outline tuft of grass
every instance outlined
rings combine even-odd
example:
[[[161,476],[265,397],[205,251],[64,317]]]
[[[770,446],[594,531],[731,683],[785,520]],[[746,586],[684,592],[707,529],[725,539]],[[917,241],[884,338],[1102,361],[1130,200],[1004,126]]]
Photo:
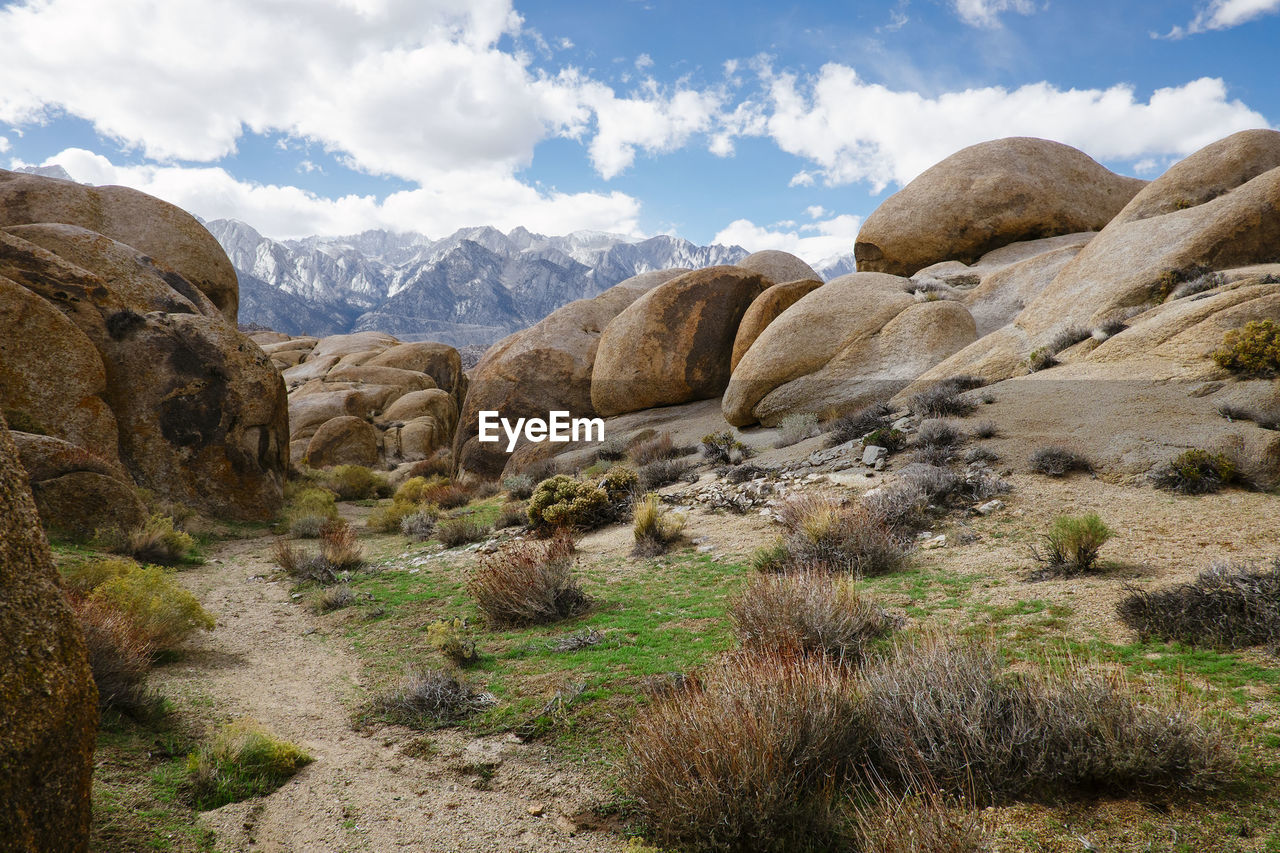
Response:
[[[684,515],[670,512],[664,507],[658,495],[654,493],[648,493],[634,505],[633,532],[635,543],[632,553],[637,556],[652,557],[665,553],[673,545],[682,539],[685,520]]]
[[[901,568],[906,562],[905,551],[882,522],[860,505],[845,506],[835,499],[820,494],[790,498],[780,509],[781,520],[790,533],[784,541],[785,556],[773,567],[787,573],[799,571],[850,572],[858,577],[884,574]]]
[[[858,809],[855,818],[860,853],[984,853],[991,849],[986,840],[982,821],[978,813],[961,799],[948,799],[925,779],[910,786],[912,793],[900,796],[886,790],[871,788],[875,795],[871,804]]]
[[[168,566],[174,566],[186,563],[197,563],[201,562],[194,537],[176,528],[172,517],[156,514],[139,526],[126,532],[115,529],[98,529],[95,533],[91,544],[102,550],[129,556],[142,562]]]
[[[399,685],[375,696],[360,714],[365,720],[375,719],[420,730],[429,730],[465,719],[492,704],[492,698],[474,688],[454,675],[440,670],[430,670],[412,665]]]
[[[526,527],[529,522],[527,508],[524,503],[516,502],[508,502],[502,506],[494,524],[495,529],[504,529],[514,527]]]
[[[136,625],[128,613],[106,603],[73,595],[68,597],[84,637],[91,671],[97,688],[100,712],[118,712],[139,721],[154,720],[160,715],[163,704],[161,697],[146,685],[155,650],[150,640]]]
[[[125,616],[142,639],[158,652],[177,650],[187,638],[197,630],[213,630],[216,625],[215,619],[201,607],[196,597],[179,585],[161,568],[152,566],[140,567],[106,580],[95,589],[89,599],[95,604],[113,608]]]
[[[296,745],[276,738],[251,719],[243,719],[228,724],[218,731],[211,743],[188,756],[187,771],[195,807],[202,811],[220,807],[225,804],[267,794],[277,789],[313,759]]]
[[[477,567],[467,580],[467,589],[491,624],[499,626],[516,626],[552,623],[583,613],[591,607],[591,600],[582,590],[573,571],[575,544],[569,535],[561,534],[546,542],[518,542],[509,544],[493,554],[482,556]]]
[[[886,611],[862,597],[848,579],[827,574],[798,573],[790,575],[766,574],[755,576],[730,608],[729,617],[742,646],[747,650],[807,656],[824,656],[838,663],[861,664],[870,643],[891,633],[898,623]]]
[[[692,461],[674,458],[672,459],[658,459],[643,465],[638,471],[639,487],[645,490],[653,490],[669,484],[689,479],[690,474],[696,468]]]
[[[437,539],[448,548],[452,548],[471,543],[477,542],[488,537],[493,530],[489,526],[473,516],[465,515],[458,517],[446,519],[436,524],[434,534]]]
[[[317,614],[323,614],[346,608],[355,604],[357,598],[353,590],[346,584],[323,589],[314,597],[311,603],[311,610]]]
[[[630,459],[636,466],[641,467],[660,461],[672,460],[684,455],[684,449],[675,446],[672,434],[668,432],[662,432],[650,438],[639,441],[633,444],[629,452]]]
[[[1225,453],[1216,453],[1200,449],[1190,449],[1152,470],[1148,476],[1157,488],[1189,495],[1213,493],[1239,480],[1239,469],[1234,459]]]
[[[464,621],[458,618],[449,620],[436,620],[427,626],[425,632],[428,645],[438,650],[457,666],[468,666],[480,660],[475,642],[467,637]]]
[[[531,497],[536,484],[531,476],[521,473],[507,478],[503,482],[503,486],[512,500],[526,500]]]
[[[774,447],[779,449],[790,446],[817,435],[821,432],[818,423],[818,415],[811,413],[792,413],[783,417],[779,425],[780,431],[774,442]]]
[[[972,430],[972,436],[977,439],[989,439],[999,435],[999,429],[995,422],[990,420],[985,420],[978,423]]]
[[[1045,535],[1045,552],[1033,548],[1033,556],[1051,573],[1068,575],[1088,572],[1094,569],[1100,549],[1115,534],[1095,512],[1076,517],[1063,516],[1056,519],[1049,533]]]
[[[751,448],[741,441],[734,432],[726,430],[720,432],[704,435],[701,440],[701,450],[704,457],[711,462],[717,464],[737,464],[753,455]]]
[[[803,851],[831,849],[844,840],[839,811],[844,758],[859,748],[859,731],[849,722],[856,717],[857,701],[840,670],[818,662],[777,655],[737,655],[696,681],[685,679],[685,688],[658,696],[634,724],[627,740],[622,782],[659,844],[700,850]]]
[[[1255,377],[1270,377],[1280,373],[1280,326],[1270,319],[1259,321],[1250,321],[1241,328],[1228,331],[1224,336],[1221,347],[1213,353],[1213,359],[1220,366],[1235,373]]]
[[[321,530],[319,553],[313,554],[301,548],[296,548],[281,539],[272,544],[272,560],[290,576],[301,582],[311,582],[326,585],[336,582],[342,574],[358,570],[364,566],[362,549],[358,543],[355,530],[345,520],[328,520]]]
[[[420,506],[412,513],[401,519],[399,531],[407,538],[417,541],[425,541],[433,536],[440,514],[439,508],[432,505]]]
[[[1033,471],[1052,477],[1060,477],[1072,472],[1081,472],[1090,473],[1094,470],[1091,462],[1083,455],[1066,447],[1054,445],[1041,448],[1035,451],[1029,459],[1029,465]]]
[[[1128,594],[1117,606],[1118,616],[1144,640],[1155,639],[1219,648],[1236,649],[1265,644],[1273,650],[1280,647],[1280,556],[1268,567],[1261,568],[1223,562],[1216,563],[1191,582],[1150,592],[1126,586]]]
[[[869,433],[889,427],[889,418],[893,410],[887,403],[879,402],[863,407],[851,413],[837,417],[825,425],[830,434],[828,441],[829,446],[836,446],[850,441],[859,440]]]

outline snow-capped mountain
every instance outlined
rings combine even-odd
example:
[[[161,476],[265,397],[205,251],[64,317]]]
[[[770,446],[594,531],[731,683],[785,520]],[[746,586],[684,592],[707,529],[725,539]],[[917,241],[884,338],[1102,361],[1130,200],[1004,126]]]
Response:
[[[552,238],[517,228],[506,234],[491,227],[465,228],[437,241],[420,234],[376,230],[345,237],[277,241],[264,237],[242,221],[222,219],[205,223],[234,264],[240,279],[240,322],[258,324],[291,334],[327,334],[378,329],[408,340],[432,339],[457,345],[488,344],[536,322],[569,301],[594,295],[627,278],[646,271],[676,267],[696,268],[737,262],[748,254],[741,246],[698,246],[678,237],[660,236],[638,241],[607,233],[583,231]]]

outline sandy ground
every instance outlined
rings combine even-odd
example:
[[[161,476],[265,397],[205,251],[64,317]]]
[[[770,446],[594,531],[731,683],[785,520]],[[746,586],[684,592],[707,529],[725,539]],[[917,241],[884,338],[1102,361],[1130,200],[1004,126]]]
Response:
[[[393,726],[360,733],[351,726],[351,709],[358,696],[359,663],[341,636],[316,630],[316,621],[291,599],[287,583],[264,580],[272,568],[266,560],[269,539],[231,541],[212,553],[207,564],[179,575],[218,620],[218,629],[198,639],[179,663],[162,669],[157,685],[181,707],[205,708],[215,720],[251,717],[279,736],[301,744],[316,760],[282,788],[266,798],[227,806],[201,816],[218,835],[218,849],[231,851],[386,851],[404,848],[427,851],[613,851],[627,848],[618,837],[586,830],[584,814],[605,795],[598,785],[539,746],[524,745],[507,738],[478,739],[453,731],[425,735]]]

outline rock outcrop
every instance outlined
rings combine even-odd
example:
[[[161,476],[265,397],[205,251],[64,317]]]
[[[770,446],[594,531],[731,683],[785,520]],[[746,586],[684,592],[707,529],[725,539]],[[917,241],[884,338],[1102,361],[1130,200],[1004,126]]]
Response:
[[[1010,243],[1101,229],[1145,186],[1143,181],[1114,174],[1075,148],[1043,139],[1009,138],[979,144],[964,149],[933,166],[879,206],[861,227],[855,247],[858,270],[909,276],[931,264],[951,260],[970,263],[985,254]]]
[[[317,338],[294,338],[272,332],[254,334],[283,375],[289,392],[290,430],[290,461],[322,468],[339,464],[392,465],[425,459],[451,443],[461,402],[465,397],[468,383],[457,351],[449,345],[428,342],[406,343],[376,331]]]
[[[32,479],[46,524],[81,532],[135,515],[141,504],[123,497],[135,484],[209,515],[240,520],[262,520],[274,516],[282,500],[287,412],[283,385],[271,361],[235,327],[236,281],[229,263],[214,239],[188,214],[141,193],[116,187],[92,188],[64,181],[0,171],[0,396],[0,404],[20,431],[65,442],[82,453],[60,453],[61,460],[76,459],[75,466]],[[111,510],[103,504],[110,495],[118,499]]]
[[[734,340],[730,362],[730,371],[734,370],[752,344],[767,327],[788,308],[804,296],[821,286],[822,282],[814,278],[781,283],[769,288],[749,306],[743,316]]]
[[[821,276],[806,262],[792,254],[778,250],[764,250],[751,254],[734,265],[751,272],[757,273],[774,284],[803,280],[821,280]]]
[[[798,300],[763,331],[740,361],[724,394],[723,410],[726,420],[737,427],[759,422],[770,425],[791,412],[819,413],[856,407],[867,401],[884,398],[977,337],[973,318],[962,304],[951,300],[919,301],[909,292],[909,280],[880,273],[855,273],[830,282]]]
[[[88,849],[93,752],[98,722],[97,693],[90,671],[83,637],[61,590],[17,453],[4,420],[0,416],[0,603],[0,635],[6,640],[5,665],[0,668],[0,799],[0,835],[6,850],[34,853],[41,851],[84,851]]]
[[[507,337],[490,348],[476,366],[454,440],[454,461],[461,472],[488,477],[499,476],[510,458],[501,445],[477,442],[479,412],[485,410],[499,411],[506,418],[545,417],[552,410],[570,411],[573,417],[594,417],[597,413],[591,399],[591,383],[601,336],[607,325],[633,302],[652,289],[688,272],[682,268],[644,273],[622,282],[593,298],[576,301],[562,307],[532,327]]]
[[[591,404],[600,415],[610,416],[657,406],[678,404],[718,396],[729,382],[732,347],[741,320],[749,305],[772,283],[762,276],[737,267],[721,266],[686,273],[651,290],[629,305],[610,322],[601,336],[591,380]]]

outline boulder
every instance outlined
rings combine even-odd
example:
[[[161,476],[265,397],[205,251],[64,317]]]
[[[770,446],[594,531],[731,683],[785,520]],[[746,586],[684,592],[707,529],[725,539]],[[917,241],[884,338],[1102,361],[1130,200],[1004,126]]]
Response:
[[[373,426],[361,418],[350,415],[331,419],[322,424],[308,443],[305,460],[311,467],[320,468],[349,464],[370,467],[377,464],[379,453],[379,436]]]
[[[792,254],[778,250],[765,250],[751,254],[734,265],[751,272],[757,273],[774,284],[804,280],[821,280],[821,276],[806,262]]]
[[[415,342],[400,344],[385,350],[365,363],[370,367],[389,367],[418,372],[429,376],[434,382],[436,387],[442,389],[452,395],[456,406],[460,408],[466,395],[467,379],[462,367],[461,357],[455,348],[446,344],[431,342]]]
[[[451,395],[440,389],[414,391],[403,395],[384,409],[379,419],[386,422],[405,422],[425,416],[433,418],[445,433],[452,434],[457,422],[458,412]]]
[[[815,277],[775,285],[767,290],[751,303],[744,314],[735,337],[731,355],[730,366],[731,371],[735,369],[743,356],[763,330],[787,309],[801,298],[822,285],[822,281]]]
[[[602,332],[591,380],[591,399],[594,409],[605,417],[657,406],[676,404],[718,396],[729,382],[732,347],[740,322],[750,303],[772,283],[760,275],[735,267],[717,266],[686,273],[650,290],[619,313]]]
[[[129,475],[115,459],[97,456],[74,444],[51,436],[11,432],[21,463],[27,473],[38,512],[44,527],[82,538],[90,536],[100,527],[130,530],[146,521],[146,510]]]
[[[933,263],[950,260],[970,263],[994,249],[1015,242],[1101,229],[1145,186],[1143,181],[1117,175],[1074,148],[1044,139],[1010,138],[977,144],[964,149],[933,166],[879,206],[861,227],[855,246],[858,270],[908,276]]]
[[[460,471],[484,477],[498,477],[509,459],[502,445],[477,442],[479,411],[494,410],[508,418],[545,417],[550,410],[567,410],[575,417],[591,417],[597,415],[591,400],[591,379],[601,335],[608,323],[644,293],[689,271],[680,269],[647,272],[624,281],[593,298],[570,302],[530,328],[514,333],[490,347],[473,371],[453,442],[455,463]]]
[[[4,420],[0,416],[0,602],[0,636],[4,636],[6,663],[0,670],[0,804],[0,834],[6,850],[34,853],[38,851],[87,851],[91,811],[90,796],[94,747],[98,723],[97,696],[81,631],[61,589],[26,480]]]
[[[41,223],[62,223],[87,229],[132,247],[154,260],[157,267],[179,275],[206,296],[228,322],[235,323],[238,309],[238,282],[235,271],[221,246],[193,216],[173,205],[133,189],[117,186],[91,187],[71,182],[0,170],[0,227]]]
[[[919,302],[906,291],[904,278],[876,273],[856,273],[835,279],[800,299],[766,328],[743,357],[725,391],[722,407],[727,422],[740,427],[759,421],[767,426],[794,412],[822,414],[830,410],[844,410],[885,397],[976,338],[976,326],[964,305],[948,300]]]

